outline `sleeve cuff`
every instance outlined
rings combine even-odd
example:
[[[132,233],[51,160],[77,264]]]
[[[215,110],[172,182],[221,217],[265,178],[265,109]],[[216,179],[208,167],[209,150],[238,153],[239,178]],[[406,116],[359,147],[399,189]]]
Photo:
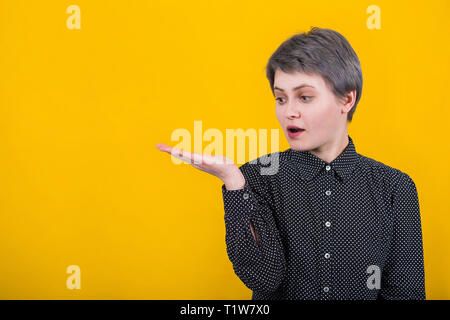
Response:
[[[225,184],[222,184],[222,192],[224,204],[225,214],[231,214],[248,213],[255,208],[254,197],[252,192],[247,182],[246,183],[243,189],[230,190],[226,190]]]

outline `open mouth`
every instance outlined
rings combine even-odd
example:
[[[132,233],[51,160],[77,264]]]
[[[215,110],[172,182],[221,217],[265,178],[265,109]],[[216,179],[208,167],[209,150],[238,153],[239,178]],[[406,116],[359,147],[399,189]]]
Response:
[[[293,138],[292,139],[300,135],[302,135],[300,134],[306,130],[299,127],[291,125],[290,124],[287,128],[289,138]]]
[[[288,131],[292,133],[295,133],[300,131],[304,131],[304,129],[300,128],[295,126],[289,125],[287,128]]]

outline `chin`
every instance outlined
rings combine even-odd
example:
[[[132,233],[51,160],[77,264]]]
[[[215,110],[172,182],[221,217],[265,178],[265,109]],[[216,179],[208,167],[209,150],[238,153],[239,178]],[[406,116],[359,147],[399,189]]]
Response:
[[[301,151],[308,151],[310,149],[308,145],[304,143],[297,141],[290,141],[290,147],[292,150]]]

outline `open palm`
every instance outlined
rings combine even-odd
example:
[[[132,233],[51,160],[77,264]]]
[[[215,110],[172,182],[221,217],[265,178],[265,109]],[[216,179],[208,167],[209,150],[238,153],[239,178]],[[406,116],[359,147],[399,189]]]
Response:
[[[217,177],[223,181],[225,181],[230,175],[232,173],[236,172],[237,167],[234,162],[230,159],[223,156],[209,155],[198,153],[193,153],[174,148],[165,144],[160,143],[155,146],[161,151],[169,153],[175,157],[184,161],[192,165],[193,167]]]

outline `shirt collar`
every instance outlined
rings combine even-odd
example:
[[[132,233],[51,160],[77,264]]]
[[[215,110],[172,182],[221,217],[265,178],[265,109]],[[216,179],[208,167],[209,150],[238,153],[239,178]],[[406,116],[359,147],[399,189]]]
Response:
[[[341,154],[331,162],[328,163],[308,151],[301,151],[289,149],[289,161],[293,163],[299,167],[301,176],[305,180],[309,180],[316,176],[326,165],[330,165],[332,170],[335,170],[339,177],[344,181],[349,178],[355,167],[358,157],[352,138],[348,135],[349,142]]]

